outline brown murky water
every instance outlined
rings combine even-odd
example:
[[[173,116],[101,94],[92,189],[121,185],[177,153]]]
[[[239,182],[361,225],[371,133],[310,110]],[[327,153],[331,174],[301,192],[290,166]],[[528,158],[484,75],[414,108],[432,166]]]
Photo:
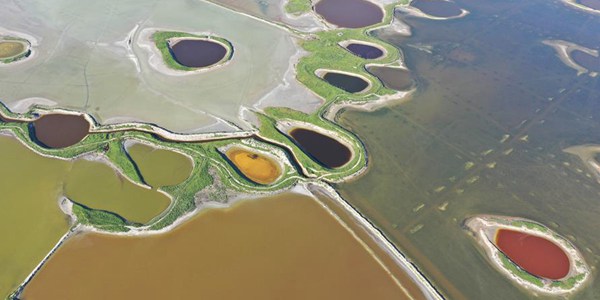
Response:
[[[226,155],[230,161],[245,177],[254,182],[260,184],[269,184],[274,182],[281,175],[281,171],[278,165],[268,157],[257,153],[238,148],[231,148],[226,153]]]
[[[50,148],[64,148],[76,144],[88,135],[90,129],[90,125],[83,115],[53,114],[48,114],[39,118],[32,123],[32,131],[34,139],[44,146]]]
[[[312,198],[296,194],[285,194],[258,200],[250,200],[239,203],[228,209],[208,209],[170,233],[144,237],[118,237],[95,234],[82,234],[72,238],[50,260],[26,288],[23,295],[26,300],[111,299],[407,299],[406,294],[351,234]]]
[[[365,27],[379,23],[383,20],[383,12],[381,8],[371,2],[363,0],[320,0],[314,7],[315,11],[330,23],[345,28],[358,28]]]
[[[409,71],[403,69],[386,67],[369,67],[368,70],[369,72],[380,79],[386,87],[390,88],[395,90],[402,91],[408,90],[413,87],[414,83]]]

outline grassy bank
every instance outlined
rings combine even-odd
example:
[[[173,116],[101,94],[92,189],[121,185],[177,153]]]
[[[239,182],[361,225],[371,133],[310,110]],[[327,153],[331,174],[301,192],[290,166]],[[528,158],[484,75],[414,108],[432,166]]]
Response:
[[[223,44],[227,48],[227,52],[222,60],[215,64],[215,66],[231,59],[233,55],[233,45],[226,39],[219,37],[207,35],[197,35],[183,32],[159,31],[153,34],[152,38],[155,44],[162,56],[164,63],[169,67],[176,70],[187,71],[192,71],[200,69],[198,68],[193,68],[181,65],[172,57],[169,45],[168,40],[174,38],[198,38],[217,41]]]
[[[288,0],[286,4],[285,5],[285,11],[290,14],[298,16],[308,12],[312,9],[312,4],[310,0]]]

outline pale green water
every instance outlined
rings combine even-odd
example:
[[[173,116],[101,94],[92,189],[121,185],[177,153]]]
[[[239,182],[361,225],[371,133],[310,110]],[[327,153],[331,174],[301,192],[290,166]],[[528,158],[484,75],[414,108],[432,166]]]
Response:
[[[77,160],[73,165],[66,178],[65,191],[68,198],[76,202],[94,209],[111,211],[132,222],[142,223],[146,223],[158,215],[168,207],[170,200],[166,195],[155,190],[147,189],[133,183],[120,175],[110,167],[103,163],[99,162],[82,160]]]
[[[136,143],[127,148],[127,151],[134,161],[146,183],[153,187],[170,186],[181,183],[189,177],[193,168],[193,163],[190,158],[180,153],[163,149],[159,149],[140,143]]]

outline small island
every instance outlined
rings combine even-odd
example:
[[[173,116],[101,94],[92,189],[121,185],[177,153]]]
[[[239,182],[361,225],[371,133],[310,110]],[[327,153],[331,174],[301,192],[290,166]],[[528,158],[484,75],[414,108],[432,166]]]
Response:
[[[533,292],[561,296],[574,293],[581,288],[590,277],[590,269],[584,260],[582,254],[568,240],[541,224],[524,218],[487,215],[479,215],[465,220],[464,225],[470,231],[488,260],[499,271],[520,287]]]
[[[0,36],[0,64],[7,64],[19,61],[30,56],[31,52],[31,46],[30,42],[25,39],[9,36]]]

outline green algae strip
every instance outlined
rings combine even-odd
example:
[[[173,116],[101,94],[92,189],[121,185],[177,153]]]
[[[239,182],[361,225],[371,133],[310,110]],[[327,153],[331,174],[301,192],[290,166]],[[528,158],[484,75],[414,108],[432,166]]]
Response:
[[[131,222],[144,224],[156,217],[169,206],[170,200],[168,196],[155,190],[152,190],[135,184],[118,173],[111,167],[101,162],[84,160],[77,160],[67,175],[65,190],[66,196],[73,201],[77,203],[93,209],[113,212]]]
[[[169,150],[156,148],[142,143],[136,143],[127,147],[127,151],[135,163],[140,172],[143,179],[147,184],[155,188],[165,186],[173,186],[181,183],[189,177],[193,168],[193,163],[190,158],[180,153]]]
[[[58,206],[58,200],[61,194],[61,188],[60,183],[69,166],[69,162],[42,157],[28,150],[14,138],[4,136],[0,136],[0,152],[2,156],[0,163],[0,189],[2,193],[0,200],[0,236],[2,243],[0,250],[0,299],[3,299],[16,289],[27,276],[69,229],[69,222]]]

